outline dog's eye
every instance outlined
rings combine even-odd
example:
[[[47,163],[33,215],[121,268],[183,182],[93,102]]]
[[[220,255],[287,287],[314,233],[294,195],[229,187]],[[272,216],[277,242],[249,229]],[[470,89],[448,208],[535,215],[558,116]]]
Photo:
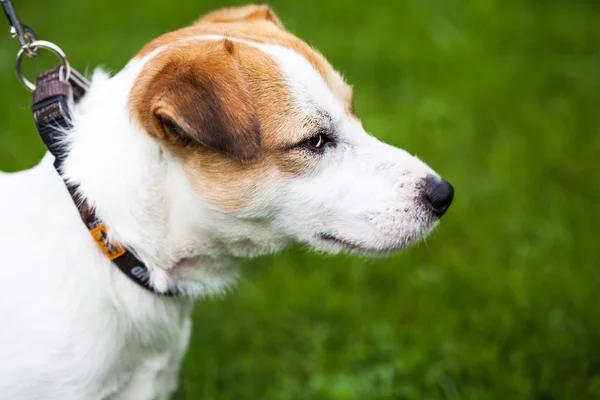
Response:
[[[330,140],[326,134],[322,133],[319,133],[314,136],[306,140],[301,145],[312,150],[322,151],[325,145],[330,142]]]

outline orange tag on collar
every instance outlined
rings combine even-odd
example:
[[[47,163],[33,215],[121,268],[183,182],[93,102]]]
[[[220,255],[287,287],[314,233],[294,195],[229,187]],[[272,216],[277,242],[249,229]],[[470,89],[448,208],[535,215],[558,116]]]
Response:
[[[92,236],[100,248],[107,257],[111,260],[113,260],[124,254],[126,251],[117,243],[110,242],[108,238],[106,226],[105,224],[101,224],[92,230],[90,232]]]

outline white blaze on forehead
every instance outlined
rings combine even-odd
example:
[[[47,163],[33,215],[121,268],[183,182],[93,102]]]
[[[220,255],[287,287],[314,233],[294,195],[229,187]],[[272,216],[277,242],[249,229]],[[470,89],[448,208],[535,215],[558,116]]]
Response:
[[[292,91],[293,97],[299,106],[310,108],[317,108],[328,112],[334,120],[338,120],[345,112],[345,108],[336,97],[330,89],[320,73],[316,69],[306,58],[294,51],[282,46],[274,45],[258,45],[257,47],[270,55],[280,66],[283,74],[286,78],[288,84]]]

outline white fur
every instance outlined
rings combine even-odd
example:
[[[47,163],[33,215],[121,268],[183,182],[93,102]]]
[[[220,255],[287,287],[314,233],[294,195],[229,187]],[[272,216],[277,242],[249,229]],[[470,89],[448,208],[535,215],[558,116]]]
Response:
[[[115,240],[134,250],[150,269],[152,283],[160,290],[175,287],[191,295],[169,298],[151,294],[126,278],[96,246],[80,218],[63,183],[53,169],[51,156],[47,154],[35,169],[12,174],[0,174],[0,280],[2,287],[0,294],[0,399],[34,400],[166,399],[175,387],[178,364],[188,343],[192,298],[220,293],[236,279],[235,258],[273,253],[298,240],[330,252],[346,250],[376,253],[399,249],[429,231],[435,222],[417,202],[419,180],[434,172],[408,153],[384,144],[369,136],[358,122],[345,111],[316,70],[303,57],[284,47],[249,43],[271,55],[278,62],[293,94],[298,111],[308,116],[320,110],[330,113],[339,144],[328,151],[302,175],[291,179],[273,171],[247,209],[237,215],[214,208],[192,189],[174,157],[130,118],[126,103],[134,81],[148,59],[165,49],[158,49],[143,60],[135,59],[112,79],[100,72],[95,73],[91,90],[73,112],[74,129],[65,136],[69,153],[63,169],[67,178],[80,185],[80,193],[93,205]],[[318,238],[321,233],[334,235],[349,243],[337,243]],[[218,35],[186,40],[219,40]]]

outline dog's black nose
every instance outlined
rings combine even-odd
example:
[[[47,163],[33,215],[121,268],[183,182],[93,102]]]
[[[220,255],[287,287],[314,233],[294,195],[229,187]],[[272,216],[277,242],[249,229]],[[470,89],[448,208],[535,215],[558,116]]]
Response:
[[[440,217],[445,213],[451,204],[454,196],[454,190],[452,185],[446,181],[429,175],[425,180],[425,185],[423,194],[426,201],[432,206],[434,214]]]

